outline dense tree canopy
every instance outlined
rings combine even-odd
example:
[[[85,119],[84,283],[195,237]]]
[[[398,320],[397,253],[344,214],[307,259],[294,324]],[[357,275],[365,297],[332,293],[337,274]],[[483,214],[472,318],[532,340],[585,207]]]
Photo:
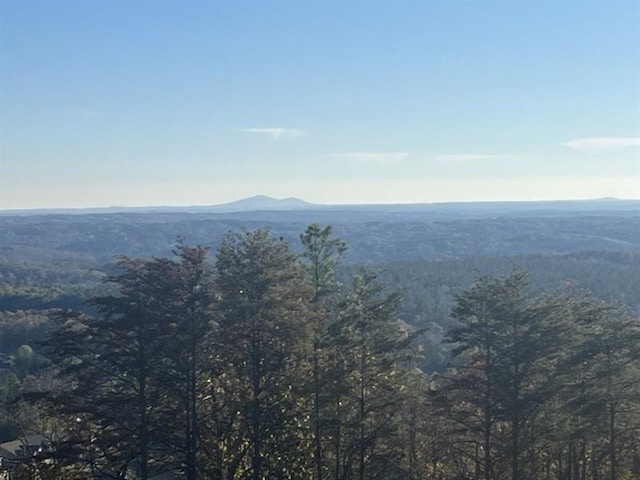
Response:
[[[178,242],[171,258],[119,258],[83,312],[64,310],[3,312],[0,345],[12,353],[1,358],[0,432],[6,440],[21,429],[47,434],[52,449],[24,458],[11,468],[15,478],[70,479],[287,479],[344,480],[358,479],[591,480],[631,480],[640,477],[640,319],[626,308],[574,290],[542,294],[524,272],[481,277],[469,288],[457,288],[447,322],[416,321],[427,333],[400,319],[401,296],[371,271],[340,271],[347,244],[333,236],[331,228],[312,224],[301,234],[301,254],[266,228],[226,234],[213,256],[207,249]],[[442,359],[437,372],[425,367],[436,354]],[[43,345],[30,341],[39,335],[48,337]]]

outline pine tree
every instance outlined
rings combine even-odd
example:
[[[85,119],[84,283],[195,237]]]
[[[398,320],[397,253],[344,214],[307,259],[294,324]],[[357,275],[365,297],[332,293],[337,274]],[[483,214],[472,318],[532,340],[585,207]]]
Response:
[[[73,385],[72,390],[53,390],[48,397],[54,411],[75,421],[81,428],[69,430],[64,443],[95,476],[105,475],[117,478],[127,478],[131,475],[144,480],[163,472],[172,472],[193,480],[198,476],[197,458],[198,444],[198,392],[196,381],[199,368],[200,344],[207,335],[211,318],[212,290],[208,284],[210,276],[205,264],[206,249],[179,243],[176,250],[177,260],[164,258],[146,259],[119,258],[115,272],[105,280],[119,289],[117,294],[93,298],[90,302],[97,312],[95,317],[71,314],[65,317],[60,328],[54,332],[48,343],[59,377]]]
[[[355,276],[345,298],[341,303],[337,320],[330,327],[330,331],[335,337],[335,361],[334,410],[332,435],[334,440],[333,451],[335,466],[334,479],[360,478],[383,478],[388,468],[398,464],[398,453],[394,439],[397,425],[395,419],[401,405],[399,391],[404,382],[407,348],[413,338],[407,331],[403,331],[395,316],[400,298],[397,294],[382,296],[382,289],[372,273],[363,272]]]
[[[336,277],[336,269],[342,256],[347,248],[344,242],[331,236],[332,232],[330,226],[323,227],[317,224],[311,224],[300,237],[303,247],[303,256],[308,262],[307,269],[313,291],[312,303],[313,309],[312,350],[312,381],[311,388],[313,407],[314,476],[316,480],[322,479],[326,468],[323,455],[325,438],[323,427],[325,411],[330,401],[330,397],[327,393],[328,388],[330,365],[329,351],[332,340],[329,335],[327,329],[329,322],[336,316],[336,295],[338,288]]]
[[[69,315],[47,343],[61,379],[66,380],[73,388],[51,392],[49,399],[56,412],[76,422],[80,428],[73,428],[66,432],[63,451],[75,452],[78,463],[86,465],[87,473],[115,478],[126,478],[132,470],[142,480],[151,478],[153,472],[150,464],[163,465],[166,458],[154,449],[154,440],[162,423],[158,414],[163,395],[156,381],[160,364],[158,360],[165,348],[163,316],[157,291],[162,289],[162,279],[155,276],[150,261],[121,257],[117,264],[118,272],[105,279],[119,288],[118,294],[93,299],[91,303],[99,311],[97,316]]]
[[[453,355],[465,357],[465,365],[450,377],[447,388],[453,397],[460,395],[455,413],[458,422],[469,425],[478,435],[482,453],[481,472],[484,479],[496,478],[497,471],[509,470],[513,480],[519,480],[525,476],[522,470],[525,451],[531,449],[536,437],[531,430],[535,417],[542,405],[553,397],[558,387],[555,366],[566,343],[566,325],[558,315],[561,306],[551,297],[533,299],[526,293],[527,279],[523,273],[516,273],[505,277],[481,278],[471,289],[457,297],[453,313],[455,324],[448,333],[447,341],[454,344]],[[502,459],[509,458],[508,466]]]
[[[151,264],[164,281],[165,290],[162,294],[165,318],[164,322],[167,326],[165,342],[166,349],[157,361],[163,364],[164,375],[159,379],[167,388],[167,398],[171,399],[169,415],[173,414],[173,419],[165,434],[167,446],[177,452],[184,452],[180,470],[187,480],[194,480],[199,477],[201,469],[198,462],[199,440],[200,405],[203,395],[199,379],[203,370],[204,350],[213,334],[213,319],[214,293],[212,279],[212,272],[206,262],[208,249],[201,247],[192,247],[180,240],[174,252],[178,260],[158,259]]]
[[[582,441],[585,453],[578,463],[586,470],[591,470],[593,475],[604,474],[604,465],[609,480],[616,480],[630,474],[635,467],[633,457],[640,449],[639,435],[640,423],[640,321],[622,307],[599,301],[592,297],[583,295],[573,301],[568,309],[577,326],[576,338],[565,364],[566,383],[563,392],[572,427],[572,437],[576,437]],[[586,457],[587,439],[591,445],[590,454],[593,459],[588,466]]]
[[[268,230],[262,229],[253,232],[245,231],[239,234],[229,234],[220,245],[216,263],[218,304],[217,312],[219,324],[218,339],[221,358],[242,392],[238,397],[237,412],[244,417],[243,425],[247,441],[250,446],[250,479],[257,480],[268,478],[299,478],[310,466],[305,452],[307,423],[304,418],[305,409],[299,405],[303,382],[301,371],[308,349],[309,331],[308,324],[310,288],[302,268],[286,243],[271,236]]]

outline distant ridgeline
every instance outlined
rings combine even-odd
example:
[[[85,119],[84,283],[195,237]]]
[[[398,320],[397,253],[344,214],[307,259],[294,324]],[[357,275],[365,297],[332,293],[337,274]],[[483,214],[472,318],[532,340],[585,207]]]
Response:
[[[590,251],[632,251],[640,249],[640,200],[604,200],[552,202],[499,202],[432,204],[320,206],[293,199],[276,200],[260,196],[216,207],[111,209],[43,211],[0,212],[0,260],[11,262],[46,263],[64,262],[101,268],[117,255],[143,256],[169,255],[178,236],[193,244],[205,245],[215,249],[224,235],[230,231],[268,227],[299,250],[298,234],[310,223],[332,225],[334,233],[350,245],[345,261],[352,264],[378,264],[404,260],[447,259],[468,257],[541,254],[561,254]]]

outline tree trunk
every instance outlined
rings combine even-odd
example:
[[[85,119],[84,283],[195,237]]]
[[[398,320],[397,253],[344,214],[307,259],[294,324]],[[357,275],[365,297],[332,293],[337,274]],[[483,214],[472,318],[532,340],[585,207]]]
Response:
[[[251,460],[252,468],[252,480],[260,480],[262,464],[261,451],[261,432],[260,409],[260,400],[258,396],[259,392],[259,380],[254,382],[253,391],[253,397],[251,417],[252,427],[252,456]]]
[[[586,442],[583,440],[581,443],[581,472],[580,476],[581,480],[587,480],[586,477],[587,462],[586,449]]]
[[[187,421],[188,427],[187,444],[187,480],[197,480],[198,476],[197,461],[198,436],[197,433],[197,415],[196,410],[197,406],[196,389],[196,358],[195,345],[192,345],[192,349],[190,361],[188,385],[188,407],[187,412],[188,416]]]
[[[315,480],[322,480],[322,453],[321,432],[320,405],[319,365],[317,341],[314,345],[313,366],[314,388],[314,432],[315,454]]]
[[[140,480],[147,480],[149,477],[148,467],[149,457],[149,423],[147,409],[147,385],[146,356],[144,333],[138,331],[138,340],[140,347],[139,357],[138,384],[139,392],[138,396],[139,404],[138,406],[140,415],[139,447],[140,463]]]
[[[516,405],[514,403],[511,422],[511,469],[512,471],[511,480],[519,480],[519,453],[520,448],[519,444],[520,430],[520,420],[518,414]]]
[[[359,480],[365,480],[364,470],[365,460],[365,422],[364,424],[365,416],[365,375],[366,353],[365,349],[362,347],[360,366],[360,384],[359,407],[359,421],[360,425],[359,446]]]
[[[617,454],[616,450],[617,446],[616,423],[616,411],[615,407],[612,403],[609,408],[609,436],[610,464],[610,480],[617,480]]]
[[[489,381],[487,381],[486,402],[484,414],[484,418],[483,433],[484,437],[483,441],[484,453],[483,475],[485,480],[491,480],[492,476],[491,455],[492,442],[491,433],[492,422],[491,413],[491,385]]]
[[[334,480],[339,480],[340,478],[341,446],[341,419],[340,398],[339,395],[336,399],[336,416],[335,420],[336,422],[335,445],[335,463]]]

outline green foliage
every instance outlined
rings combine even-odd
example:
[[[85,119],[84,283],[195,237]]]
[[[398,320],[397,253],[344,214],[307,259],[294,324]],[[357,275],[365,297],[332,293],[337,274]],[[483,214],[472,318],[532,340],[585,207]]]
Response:
[[[403,331],[394,314],[400,299],[398,295],[381,296],[382,289],[374,274],[363,272],[355,276],[345,298],[340,304],[336,321],[329,326],[329,332],[334,338],[334,356],[336,363],[335,407],[332,437],[334,441],[334,457],[337,467],[335,473],[336,478],[380,478],[389,466],[396,464],[400,455],[395,442],[397,431],[396,415],[403,399],[400,390],[405,380],[402,367],[410,340],[409,332]]]
[[[318,224],[311,224],[300,236],[303,249],[302,255],[309,263],[308,269],[312,284],[314,288],[314,299],[316,300],[331,294],[335,292],[338,286],[336,282],[336,270],[342,257],[347,249],[346,243],[340,239],[332,238],[332,231],[331,226],[325,226],[323,227]]]
[[[133,257],[166,256],[170,254],[176,237],[182,236],[197,244],[216,246],[228,231],[237,231],[243,226],[254,229],[267,225],[293,246],[310,221],[332,224],[334,233],[351,245],[346,261],[357,264],[504,255],[556,254],[597,251],[637,251],[640,247],[640,219],[637,202],[618,203],[578,208],[535,204],[523,209],[520,204],[482,205],[385,206],[281,211],[262,211],[229,213],[177,212],[118,213],[86,215],[0,215],[0,229],[3,233],[3,247],[0,251],[0,260],[46,264],[92,263],[94,267],[110,261],[114,255],[125,254]]]
[[[7,369],[0,369],[0,444],[12,440],[18,436],[20,432],[20,428],[12,417],[11,408],[11,404],[18,392],[20,383],[15,373]]]
[[[286,240],[262,228],[223,235],[214,259],[208,259],[208,249],[178,242],[171,257],[118,258],[116,265],[82,275],[77,264],[65,272],[64,266],[0,265],[5,305],[55,306],[66,294],[77,300],[93,291],[89,305],[77,312],[18,309],[0,313],[0,439],[33,430],[47,434],[56,444],[53,452],[24,460],[17,474],[46,479],[118,478],[122,480],[162,478],[364,480],[469,478],[489,480],[586,479],[632,480],[640,476],[640,325],[637,315],[638,253],[586,253],[557,256],[474,258],[392,264],[379,274],[344,267],[341,261],[352,253],[330,228],[312,223],[299,237],[303,245],[299,256]],[[362,238],[357,245],[373,244],[381,255],[404,256],[418,240],[418,230],[408,225],[395,234],[412,239],[402,247],[386,245],[383,236]],[[447,239],[445,233],[462,224],[441,224],[431,232],[450,252],[471,241],[472,231],[465,231],[459,239]],[[130,232],[128,221],[112,226],[142,250],[144,228]],[[599,300],[579,290],[589,286],[600,290],[606,300],[630,300],[629,309]],[[494,221],[495,242],[508,222]],[[565,286],[570,278],[576,278],[574,290]],[[37,218],[28,227],[40,231]],[[529,275],[512,269],[524,265]],[[76,238],[75,247],[90,248]]]
[[[48,315],[49,311],[27,311],[19,310],[14,312],[8,311],[0,312],[0,353],[9,354],[13,354],[22,345],[27,345],[34,346],[54,327]]]
[[[441,472],[481,476],[487,479],[516,478],[536,478],[553,475],[563,478],[601,478],[606,472],[610,478],[632,478],[638,446],[638,429],[639,395],[637,377],[639,335],[638,320],[619,308],[574,294],[534,297],[526,291],[526,277],[519,272],[506,277],[482,278],[471,288],[457,297],[453,313],[454,322],[446,338],[454,345],[453,353],[463,359],[463,363],[438,382],[433,404],[451,421],[447,428],[450,445],[462,452],[465,461],[447,466],[440,454]]]
[[[575,325],[575,341],[563,364],[564,386],[562,393],[564,411],[568,419],[566,435],[576,444],[581,445],[582,458],[575,460],[581,465],[592,470],[594,474],[614,478],[624,478],[623,472],[638,471],[637,457],[640,420],[640,319],[633,316],[623,307],[602,302],[590,296],[580,294],[567,303],[566,308]],[[588,463],[587,455],[599,457],[597,462]]]
[[[301,385],[310,332],[307,320],[309,314],[310,286],[305,280],[305,273],[286,243],[271,236],[267,229],[228,235],[221,244],[216,261],[216,281],[218,300],[218,326],[216,348],[229,374],[238,381],[243,393],[236,407],[247,430],[235,433],[245,436],[250,449],[250,470],[252,479],[272,478],[277,472],[287,478],[308,468],[308,458],[300,447],[305,441],[305,404],[298,402],[296,398],[302,391]]]

